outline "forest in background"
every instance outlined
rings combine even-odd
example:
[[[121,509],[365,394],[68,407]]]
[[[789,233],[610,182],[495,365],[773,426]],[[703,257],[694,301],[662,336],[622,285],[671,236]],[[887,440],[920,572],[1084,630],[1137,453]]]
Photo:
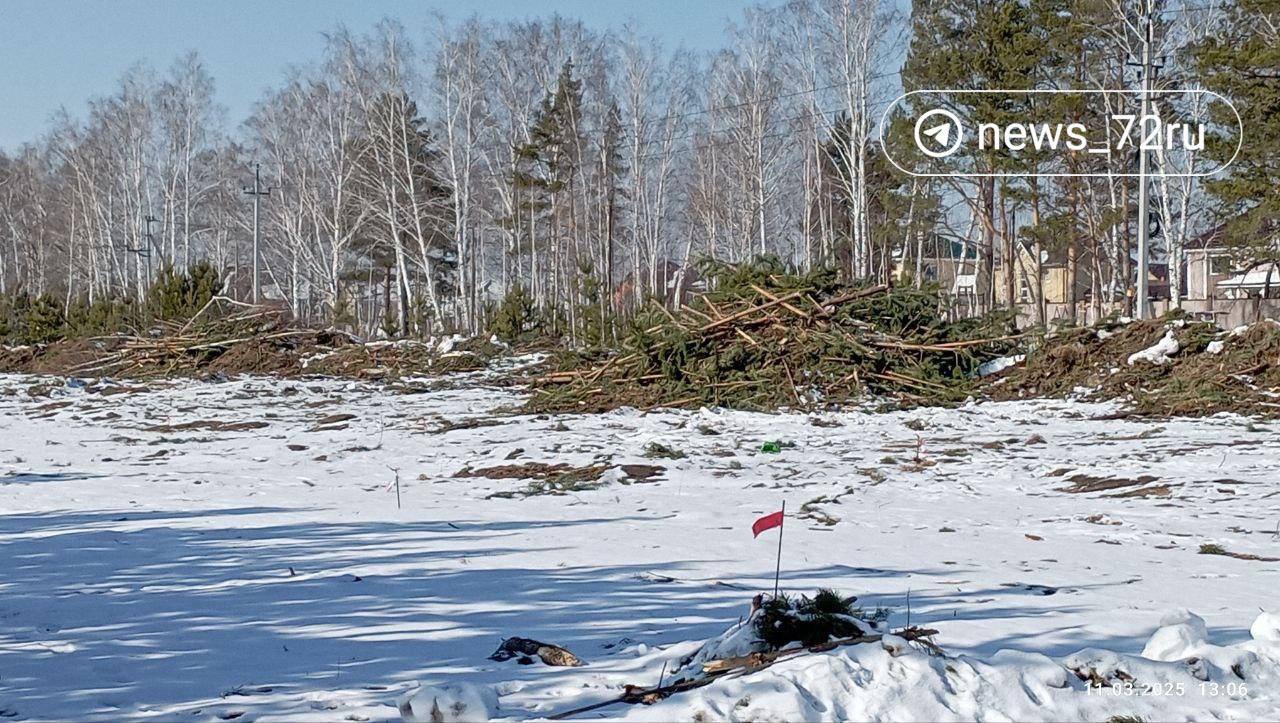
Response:
[[[724,49],[702,53],[669,48],[629,27],[601,33],[565,16],[511,23],[472,19],[407,29],[391,18],[365,33],[341,27],[326,35],[324,56],[298,65],[242,119],[229,118],[216,99],[216,81],[192,53],[162,72],[138,65],[83,112],[61,111],[42,137],[0,157],[0,296],[64,308],[142,299],[166,270],[208,262],[233,299],[254,300],[253,176],[261,172],[259,273],[263,300],[284,305],[301,321],[397,335],[482,331],[498,312],[533,317],[576,340],[600,338],[648,297],[671,307],[698,281],[695,259],[738,262],[768,254],[801,271],[835,266],[845,277],[925,283],[924,261],[959,246],[985,280],[977,311],[1015,304],[1018,273],[1040,280],[1038,271],[1006,263],[1021,245],[1035,259],[1064,256],[1070,275],[1088,269],[1090,303],[1107,310],[1132,310],[1135,179],[1120,176],[1132,158],[1088,159],[1102,174],[1092,178],[938,179],[912,177],[893,168],[876,146],[881,113],[905,88],[1140,88],[1134,64],[1148,17],[1160,68],[1155,87],[1209,88],[1231,99],[1245,121],[1246,142],[1228,174],[1206,180],[1168,177],[1152,180],[1157,252],[1178,279],[1189,241],[1221,224],[1253,263],[1277,260],[1274,222],[1280,202],[1280,2],[1183,0],[915,0],[908,15],[882,0],[796,0],[746,10],[726,28]],[[1046,168],[1087,162],[1065,156],[1045,159]],[[1185,109],[1214,121],[1222,108]],[[1205,152],[1223,153],[1220,137]]]

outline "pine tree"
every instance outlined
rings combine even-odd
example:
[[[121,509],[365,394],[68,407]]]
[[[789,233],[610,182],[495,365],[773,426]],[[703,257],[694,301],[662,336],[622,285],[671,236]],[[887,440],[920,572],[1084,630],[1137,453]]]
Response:
[[[606,114],[604,131],[599,154],[601,167],[602,203],[602,214],[600,240],[601,248],[599,256],[602,264],[598,286],[597,300],[601,324],[613,329],[612,319],[615,315],[613,290],[615,261],[615,236],[621,210],[619,200],[626,195],[623,185],[628,169],[621,150],[624,136],[620,110],[616,102],[610,102]]]
[[[574,77],[572,60],[567,60],[562,67],[554,90],[546,95],[535,117],[528,141],[517,148],[518,163],[514,181],[524,198],[524,211],[531,219],[540,218],[546,221],[552,288],[547,292],[541,288],[547,269],[538,267],[539,258],[537,224],[531,221],[529,229],[534,300],[540,305],[562,302],[568,293],[572,262],[565,246],[565,234],[572,236],[574,229],[562,227],[574,221],[571,207],[566,214],[565,206],[572,204],[573,190],[579,172],[580,150],[584,145],[581,133],[582,93],[581,82]]]
[[[1227,9],[1227,17],[1221,32],[1209,38],[1195,50],[1198,69],[1203,73],[1206,87],[1230,99],[1242,119],[1244,138],[1234,161],[1222,177],[1210,179],[1206,184],[1226,222],[1226,238],[1253,266],[1280,260],[1280,150],[1280,31],[1280,0],[1239,0]],[[1207,143],[1207,151],[1221,164],[1235,153],[1239,131],[1234,113],[1224,104],[1216,104],[1210,112],[1219,129]]]
[[[1030,5],[1020,0],[918,0],[913,3],[912,20],[913,33],[902,75],[905,89],[1023,89],[1036,87],[1037,72],[1047,61],[1046,47],[1036,25],[1045,18],[1033,12]],[[996,303],[995,250],[1000,221],[1007,216],[997,210],[997,186],[1008,186],[988,177],[975,180],[973,206],[982,231],[981,253],[989,287],[988,302]],[[1029,110],[1029,96],[1016,94],[954,94],[945,99],[947,107],[961,116],[999,123],[1027,118]],[[1009,157],[992,149],[962,158],[954,155],[949,163],[966,159],[973,173],[992,173],[1011,170]],[[1011,268],[1014,245],[1009,229],[1004,229],[1002,255],[1005,260],[1004,297],[1008,303],[1013,301]],[[912,97],[925,102],[938,102],[938,98]]]

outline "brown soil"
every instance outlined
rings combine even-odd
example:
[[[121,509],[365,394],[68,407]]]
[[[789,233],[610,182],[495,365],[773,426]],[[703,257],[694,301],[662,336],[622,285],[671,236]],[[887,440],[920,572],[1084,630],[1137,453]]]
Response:
[[[563,474],[573,471],[595,470],[594,467],[575,468],[566,463],[549,464],[537,462],[531,462],[523,464],[500,465],[486,468],[461,470],[454,475],[455,478],[519,479],[542,479]],[[597,478],[608,467],[601,467],[596,475]]]
[[[158,425],[147,427],[145,431],[162,432],[193,431],[246,431],[263,428],[269,426],[267,422],[255,421],[227,422],[215,420],[196,420],[172,425]]]
[[[292,328],[278,317],[267,324],[243,325],[230,323],[192,331],[170,324],[157,335],[134,337],[124,335],[89,339],[67,339],[48,344],[22,347],[0,347],[0,372],[139,379],[171,377],[203,377],[245,374],[293,377],[312,375],[389,380],[418,375],[434,375],[483,369],[502,349],[482,339],[459,343],[451,353],[441,354],[426,342],[376,343],[364,344],[339,331]]]
[[[1085,388],[1085,398],[1093,400],[1120,399],[1132,401],[1131,409],[1119,416],[1203,416],[1225,411],[1280,417],[1280,324],[1263,320],[1239,334],[1225,332],[1211,323],[1168,317],[1162,319],[1066,330],[1048,338],[1020,364],[988,379],[984,391],[998,400],[1069,396]],[[1165,365],[1140,360],[1128,364],[1130,355],[1153,346],[1170,331],[1181,347]],[[1222,350],[1217,354],[1207,352],[1210,342],[1221,342]]]
[[[1144,475],[1134,479],[1100,477],[1084,474],[1077,474],[1070,477],[1065,481],[1072,483],[1069,487],[1055,488],[1055,491],[1077,494],[1082,493],[1090,493],[1143,485],[1157,481],[1156,477]]]

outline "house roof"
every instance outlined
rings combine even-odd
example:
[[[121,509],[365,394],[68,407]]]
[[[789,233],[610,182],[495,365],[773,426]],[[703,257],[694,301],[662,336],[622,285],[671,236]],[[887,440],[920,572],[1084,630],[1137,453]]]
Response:
[[[1255,288],[1260,289],[1270,284],[1270,286],[1280,288],[1280,263],[1273,262],[1252,269],[1246,272],[1221,281],[1217,283],[1217,288],[1227,288],[1248,289]]]
[[[1230,221],[1219,224],[1190,240],[1185,246],[1189,249],[1201,249],[1222,248],[1226,246],[1227,236],[1227,228]],[[1262,240],[1274,234],[1280,226],[1274,218],[1263,219],[1259,228],[1248,238],[1241,240],[1251,242]]]

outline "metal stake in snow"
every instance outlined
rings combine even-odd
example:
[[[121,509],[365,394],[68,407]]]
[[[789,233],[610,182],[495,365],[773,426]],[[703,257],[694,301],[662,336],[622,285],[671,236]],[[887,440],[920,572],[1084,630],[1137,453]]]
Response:
[[[757,537],[761,533],[775,527],[779,528],[777,558],[775,570],[775,579],[774,598],[776,599],[779,591],[780,565],[782,546],[783,525],[785,517],[785,498],[781,510],[764,516],[756,520],[752,527],[753,537]]]
[[[782,547],[782,542],[785,514],[785,501],[784,499],[780,513],[778,546],[777,553],[775,571],[775,582],[774,597],[777,598],[779,590],[780,566]]]
[[[393,483],[394,484],[397,502],[397,509],[401,509],[401,501],[400,480],[399,473],[400,469],[398,468],[388,466],[388,469],[392,470],[394,474],[394,482],[388,485],[388,491]]]

